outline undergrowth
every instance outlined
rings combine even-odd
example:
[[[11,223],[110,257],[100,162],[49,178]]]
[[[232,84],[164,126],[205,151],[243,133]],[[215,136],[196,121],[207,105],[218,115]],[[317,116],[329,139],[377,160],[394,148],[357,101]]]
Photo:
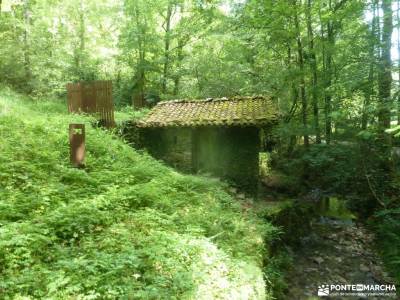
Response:
[[[272,297],[263,280],[262,263],[265,258],[265,241],[276,230],[273,226],[242,210],[239,203],[228,194],[227,189],[221,182],[201,177],[183,175],[144,154],[134,150],[114,135],[90,126],[92,121],[89,117],[65,114],[65,104],[54,101],[34,101],[4,89],[0,93],[0,299],[263,299]],[[76,169],[69,166],[68,124],[73,122],[86,123],[86,169]]]
[[[391,274],[395,279],[397,285],[400,285],[400,208],[395,208],[391,209],[385,209],[378,212],[374,215],[372,224],[376,232],[377,238],[377,244],[380,251],[381,251],[382,257]]]

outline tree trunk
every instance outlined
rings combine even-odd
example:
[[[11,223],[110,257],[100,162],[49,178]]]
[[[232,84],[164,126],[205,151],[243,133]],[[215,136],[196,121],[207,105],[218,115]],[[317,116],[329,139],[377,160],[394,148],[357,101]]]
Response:
[[[332,84],[332,74],[333,70],[332,66],[333,54],[333,50],[335,42],[334,34],[333,21],[330,19],[327,24],[327,39],[328,45],[327,49],[325,48],[326,52],[325,73],[325,79],[326,77],[325,86],[325,135],[326,143],[330,145],[332,133],[332,119],[331,115],[332,111],[332,98],[330,89]],[[329,7],[331,10],[331,0],[329,0]]]
[[[397,100],[397,124],[400,125],[400,56],[398,59],[398,84],[397,93],[398,91]],[[399,13],[400,7],[400,0],[397,0],[397,45],[398,55],[400,55],[400,28],[399,23],[400,25],[400,11]]]
[[[297,44],[298,60],[298,64],[300,72],[300,94],[302,106],[302,121],[304,133],[303,136],[304,140],[304,144],[307,148],[309,145],[309,137],[307,131],[307,100],[305,88],[304,69],[304,60],[303,47],[301,39],[301,34],[299,20],[297,10],[297,1],[293,1],[296,7],[295,20],[295,24],[297,36]]]
[[[373,93],[373,89],[374,82],[373,84],[374,72],[374,61],[372,61],[369,66],[368,77],[368,85],[366,88],[365,97],[363,105],[362,122],[361,126],[362,130],[366,130],[368,125],[369,117],[369,112],[368,112],[370,105],[371,101],[371,97]],[[369,58],[373,60],[373,56],[369,56],[371,57]]]
[[[291,83],[292,99],[292,105],[288,115],[287,122],[290,122],[291,119],[293,115],[294,115],[297,108],[298,98],[298,90],[294,81],[292,79]],[[297,141],[297,137],[295,134],[291,134],[289,138],[289,141],[287,151],[287,157],[291,157],[295,147]],[[287,51],[287,63],[286,63],[288,67],[289,73],[292,73],[292,53],[290,45],[289,44]]]
[[[139,55],[136,68],[137,70],[135,76],[135,92],[133,96],[133,105],[137,108],[141,108],[146,106],[145,99],[145,90],[146,76],[144,67],[145,59],[145,51],[142,44],[140,42],[139,45]]]
[[[176,65],[178,72],[179,73],[175,75],[174,80],[174,84],[173,95],[176,96],[179,94],[180,84],[180,79],[181,77],[180,72],[180,68],[182,64],[183,58],[183,51],[184,43],[181,38],[179,41],[178,39],[177,57],[177,61]]]
[[[289,143],[288,147],[287,152],[288,157],[291,157],[296,145],[297,141],[297,137],[295,134],[291,134],[289,138]],[[298,99],[298,90],[293,84],[292,91],[292,100],[293,104],[292,105],[293,110],[295,110],[297,105]]]
[[[378,116],[379,122],[379,126],[382,131],[390,127],[390,118],[391,114],[390,110],[391,106],[391,86],[392,82],[391,65],[391,37],[393,29],[392,18],[392,13],[391,0],[382,0],[383,22],[382,34],[381,53],[379,68],[378,86],[379,90],[379,112]]]
[[[389,182],[392,177],[393,165],[390,158],[391,156],[391,135],[386,133],[385,130],[391,126],[391,106],[392,102],[391,97],[392,73],[391,66],[391,38],[393,30],[392,4],[392,0],[382,0],[381,5],[381,9],[383,13],[383,25],[381,31],[381,53],[378,68],[378,136],[379,158],[380,162],[378,168],[381,182]],[[383,195],[388,189],[387,185],[382,185],[379,189],[381,189]]]
[[[368,112],[374,90],[374,66],[376,62],[375,57],[375,49],[377,32],[376,31],[377,17],[376,13],[378,8],[377,3],[378,0],[373,1],[373,17],[371,25],[370,37],[371,41],[370,40],[369,55],[370,62],[369,64],[368,81],[365,88],[365,97],[363,105],[362,119],[361,126],[362,130],[366,130],[368,125],[369,117],[369,112]]]
[[[30,5],[29,0],[24,0],[23,5],[24,26],[23,35],[23,54],[24,66],[25,76],[27,84],[27,91],[28,93],[32,92],[31,80],[32,78],[31,62],[30,57],[30,40],[29,42],[30,36],[30,28],[31,16]]]
[[[316,143],[319,144],[321,143],[321,137],[319,123],[319,118],[318,95],[318,84],[317,67],[317,63],[315,51],[314,46],[314,36],[312,28],[311,11],[312,5],[310,0],[308,0],[307,5],[307,25],[308,39],[310,55],[310,62],[312,73],[312,99],[313,107],[314,125],[314,129],[316,136]]]
[[[145,106],[145,86],[146,82],[145,63],[146,52],[145,48],[146,40],[145,42],[146,35],[146,31],[143,27],[140,21],[141,15],[138,4],[136,2],[135,9],[135,17],[137,29],[140,30],[140,34],[138,35],[137,42],[137,53],[136,70],[134,78],[134,85],[132,99],[132,105],[136,108],[141,108]]]
[[[84,80],[85,78],[83,70],[83,59],[85,48],[85,41],[86,29],[85,18],[84,5],[83,0],[80,0],[79,5],[78,15],[79,21],[79,25],[77,35],[79,42],[77,45],[74,50],[74,55],[75,71],[76,75],[79,79],[80,80]]]
[[[163,68],[162,89],[162,93],[166,94],[167,88],[167,82],[168,72],[170,53],[169,54],[170,49],[171,29],[171,23],[173,12],[173,5],[171,1],[169,1],[168,4],[167,10],[167,14],[165,20],[165,27],[164,48],[164,64]]]
[[[85,14],[83,0],[80,1],[80,5],[79,24],[79,38],[80,42],[79,47],[80,54],[79,52],[80,62],[80,67],[82,67],[83,53],[84,55],[85,47],[85,37],[86,33],[85,18]]]
[[[194,71],[197,82],[198,91],[200,95],[202,95],[204,87],[203,88],[202,78],[200,78],[200,73],[197,67],[196,66]]]

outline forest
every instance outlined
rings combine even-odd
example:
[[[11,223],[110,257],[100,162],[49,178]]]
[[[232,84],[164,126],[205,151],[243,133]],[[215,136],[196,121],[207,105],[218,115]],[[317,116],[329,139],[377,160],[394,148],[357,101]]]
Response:
[[[381,294],[357,294],[369,299],[398,298],[400,288],[400,0],[29,0],[0,0],[0,299],[315,299],[352,290],[339,289],[339,285],[356,285],[379,286]],[[145,147],[136,125],[145,123],[156,109],[172,103],[179,109],[179,99],[221,109],[218,101],[237,103],[271,103],[277,111],[276,122],[261,133],[255,168],[251,163],[227,163],[221,173],[255,174],[256,193],[249,193],[233,182],[205,172],[192,172],[167,163]],[[67,113],[67,83],[111,81],[115,123],[112,129],[103,128],[92,114]],[[86,155],[84,169],[70,166],[68,127],[72,122],[86,125]],[[251,140],[247,131],[236,139],[245,147],[250,147]],[[221,159],[210,159],[206,164],[215,166]],[[251,151],[232,146],[229,151]],[[159,148],[167,140],[155,139]]]

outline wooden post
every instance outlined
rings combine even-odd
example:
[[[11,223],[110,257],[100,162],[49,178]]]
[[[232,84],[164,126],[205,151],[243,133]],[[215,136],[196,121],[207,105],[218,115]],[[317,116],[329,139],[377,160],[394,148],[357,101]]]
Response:
[[[84,167],[85,149],[85,125],[83,124],[69,124],[69,131],[70,153],[70,160],[71,164],[75,167],[82,168]]]

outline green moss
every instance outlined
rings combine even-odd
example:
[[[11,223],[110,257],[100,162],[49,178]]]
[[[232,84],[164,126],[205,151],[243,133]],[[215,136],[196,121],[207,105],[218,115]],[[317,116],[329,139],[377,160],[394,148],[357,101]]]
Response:
[[[140,126],[147,127],[184,126],[200,126],[223,125],[230,124],[238,126],[275,124],[278,119],[278,111],[275,103],[269,97],[236,97],[232,98],[224,98],[208,100],[185,100],[160,102],[150,111],[149,115],[140,122]]]
[[[320,215],[332,218],[344,220],[349,220],[356,219],[356,216],[348,209],[346,205],[346,201],[342,199],[338,199],[337,197],[328,197],[330,198],[325,198],[321,200],[318,204],[318,212]]]

